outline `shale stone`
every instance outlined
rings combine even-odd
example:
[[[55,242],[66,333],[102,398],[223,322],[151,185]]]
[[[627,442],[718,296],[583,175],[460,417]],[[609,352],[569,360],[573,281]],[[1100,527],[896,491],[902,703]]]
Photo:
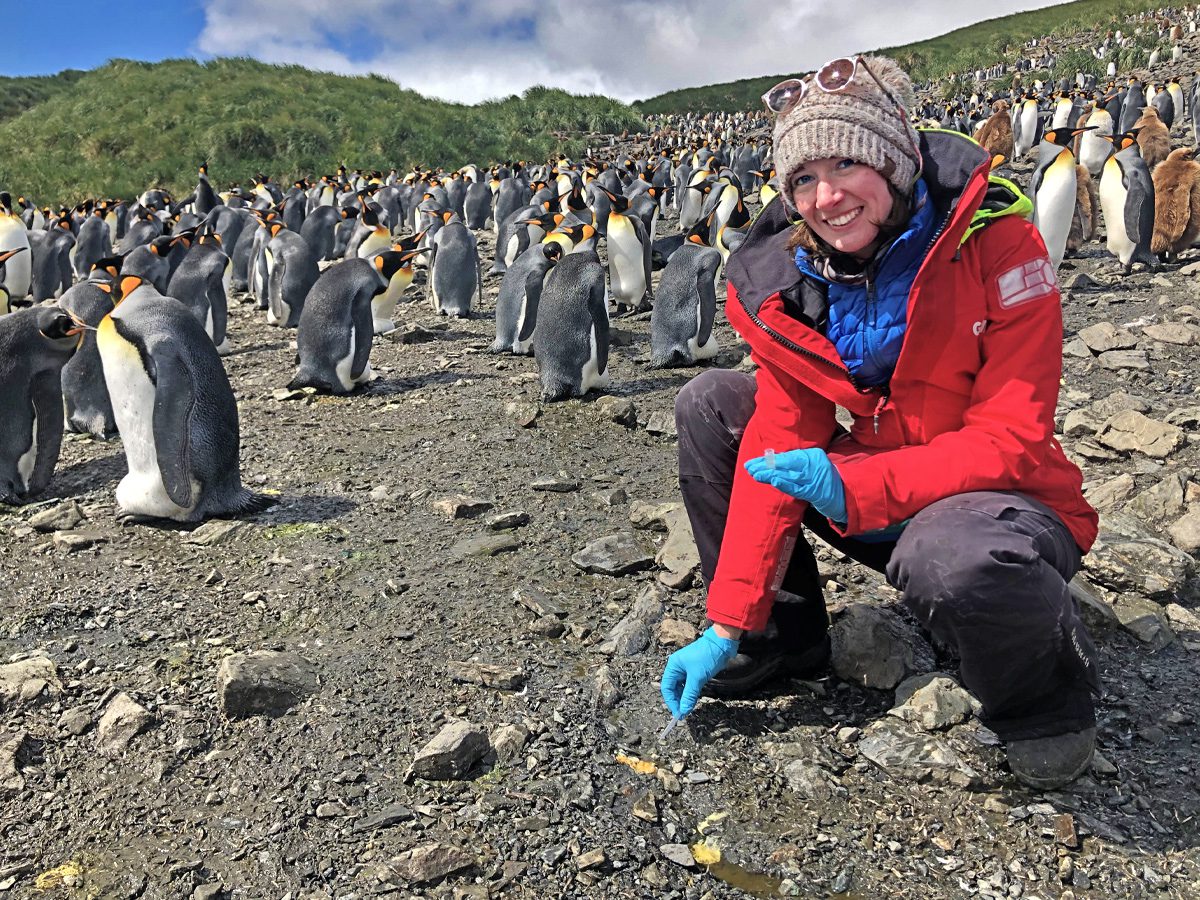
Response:
[[[620,532],[599,539],[590,543],[571,557],[572,563],[585,572],[615,576],[628,575],[648,568],[654,564],[654,558],[635,535],[627,532]]]
[[[448,724],[417,754],[405,778],[406,782],[414,777],[429,780],[457,780],[466,775],[489,751],[490,745],[486,731],[481,727],[465,721],[456,721]]]
[[[474,857],[462,849],[444,844],[429,844],[407,850],[391,860],[388,867],[395,876],[410,884],[419,884],[436,881],[476,865]]]
[[[0,666],[0,706],[6,706],[21,702],[26,702],[43,697],[50,698],[58,696],[62,691],[62,685],[57,676],[55,665],[50,658],[41,653],[24,660]]]
[[[899,685],[896,691],[896,704],[888,713],[928,731],[944,729],[968,719],[974,709],[973,698],[951,678],[938,672],[909,678]]]
[[[852,603],[831,628],[832,664],[835,673],[842,678],[869,688],[892,689],[907,675],[913,672],[916,662],[915,644],[921,639],[893,612],[862,603]]]
[[[1155,458],[1167,458],[1184,444],[1184,434],[1181,428],[1151,419],[1133,410],[1116,413],[1104,423],[1097,437],[1103,445],[1122,452],[1136,451]]]
[[[1104,321],[1081,329],[1077,334],[1091,350],[1097,353],[1103,353],[1107,351],[1133,349],[1137,344],[1137,339],[1135,335],[1128,331],[1115,325],[1111,322]]]
[[[278,715],[302,701],[317,691],[320,684],[313,664],[296,653],[269,651],[253,651],[244,653],[236,653],[222,660],[217,675],[217,691],[221,710],[229,719],[239,719],[261,714]]]
[[[912,731],[909,726],[892,720],[881,720],[872,724],[858,746],[861,755],[894,777],[917,780],[932,776],[935,780],[946,781],[964,787],[978,787],[980,780],[978,773],[965,763],[951,747],[939,739],[930,735]]]
[[[99,722],[97,730],[97,746],[101,753],[108,755],[114,755],[124,750],[135,736],[149,727],[153,720],[153,715],[125,693],[120,693],[111,700]]]
[[[1186,553],[1147,530],[1138,520],[1124,513],[1112,512],[1101,516],[1098,537],[1090,552],[1084,557],[1083,566],[1090,580],[1119,593],[1135,592],[1155,601],[1170,602],[1184,593],[1195,569],[1195,561]]]

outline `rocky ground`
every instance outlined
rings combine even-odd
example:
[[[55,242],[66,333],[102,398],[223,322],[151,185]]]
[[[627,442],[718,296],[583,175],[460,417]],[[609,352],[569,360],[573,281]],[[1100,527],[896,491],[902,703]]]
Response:
[[[125,464],[119,441],[68,440],[49,494],[25,508],[0,510],[0,888],[0,894],[118,898],[615,897],[1200,897],[1197,767],[1200,624],[1194,554],[1200,544],[1198,454],[1200,333],[1195,250],[1179,264],[1123,277],[1098,244],[1062,266],[1068,335],[1060,418],[1065,448],[1081,464],[1105,528],[1078,587],[1104,661],[1098,756],[1093,770],[1067,790],[1040,795],[1019,787],[955,679],[954,663],[927,646],[880,577],[825,552],[822,562],[835,619],[835,671],[735,702],[707,701],[666,739],[657,682],[666,655],[704,627],[695,553],[674,485],[673,397],[696,370],[650,371],[648,317],[617,319],[609,395],[543,406],[533,359],[490,355],[497,276],[487,279],[484,308],[468,321],[438,320],[417,284],[396,318],[405,324],[371,350],[378,380],[356,396],[332,399],[281,390],[292,374],[291,334],[268,327],[257,310],[234,303],[228,369],[240,402],[243,479],[279,502],[255,518],[188,529],[120,525],[113,494]],[[748,368],[744,346],[722,322],[720,366]]]

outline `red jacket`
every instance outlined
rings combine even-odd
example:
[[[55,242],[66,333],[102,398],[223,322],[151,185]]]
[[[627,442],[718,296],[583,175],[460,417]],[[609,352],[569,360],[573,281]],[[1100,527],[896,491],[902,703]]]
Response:
[[[885,388],[858,388],[832,345],[821,333],[826,313],[822,287],[801,276],[786,245],[791,228],[782,202],[769,203],[729,263],[726,311],[731,324],[749,343],[757,371],[756,409],[743,436],[718,566],[708,594],[708,616],[712,621],[749,630],[764,628],[807,505],[749,477],[741,464],[771,448],[778,451],[824,446],[845,483],[848,519],[841,531],[850,536],[901,523],[940,498],[972,491],[1021,491],[1056,511],[1085,553],[1096,537],[1098,517],[1082,496],[1082,476],[1054,438],[1054,418],[1061,374],[1062,316],[1056,278],[1038,231],[1020,215],[1003,215],[963,240],[989,190],[987,152],[969,139],[950,132],[922,132],[925,178],[942,227],[921,265],[909,295],[906,336],[890,384]],[[846,407],[855,420],[849,435],[838,435],[834,406]]]

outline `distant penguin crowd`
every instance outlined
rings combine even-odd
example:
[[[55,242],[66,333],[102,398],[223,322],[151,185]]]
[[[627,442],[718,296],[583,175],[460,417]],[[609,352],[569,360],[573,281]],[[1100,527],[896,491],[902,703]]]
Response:
[[[65,430],[122,442],[128,469],[115,490],[120,514],[133,521],[195,522],[262,511],[272,499],[246,490],[240,482],[238,409],[222,358],[238,348],[227,328],[230,302],[248,304],[272,327],[295,331],[296,367],[276,381],[285,390],[351,395],[372,383],[372,340],[394,330],[398,305],[424,300],[431,312],[456,319],[495,313],[493,352],[532,358],[546,403],[612,387],[609,359],[613,316],[649,318],[650,368],[691,367],[714,358],[725,267],[763,207],[784,189],[771,165],[769,115],[755,111],[649,116],[646,131],[622,143],[609,136],[579,157],[383,172],[342,167],[318,177],[274,179],[262,174],[219,190],[202,162],[188,197],[152,186],[135,198],[94,198],[56,210],[0,189],[0,503],[18,504],[36,497],[50,485]],[[1200,78],[1181,72],[1187,54],[1200,52],[1194,8],[1132,18],[1130,31],[1096,35],[1093,70],[1051,83],[1033,76],[1057,61],[1049,41],[1027,44],[1028,59],[977,71],[966,97],[929,84],[912,115],[915,125],[962,131],[993,152],[992,177],[1027,190],[1031,216],[1056,267],[1104,234],[1105,246],[1127,274],[1136,265],[1170,265],[1200,235],[1200,163],[1193,158],[1200,135]],[[1148,43],[1160,43],[1141,68],[1118,81],[1112,59]],[[494,256],[482,259],[478,238],[494,238]],[[483,301],[488,279],[498,290],[493,311]],[[1004,91],[983,87],[1010,76]]]

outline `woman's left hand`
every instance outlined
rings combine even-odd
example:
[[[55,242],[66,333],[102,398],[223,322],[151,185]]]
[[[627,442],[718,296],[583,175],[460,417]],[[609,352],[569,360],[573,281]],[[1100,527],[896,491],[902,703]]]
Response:
[[[806,501],[820,513],[836,523],[847,522],[847,514],[844,485],[841,477],[823,449],[809,448],[774,454],[774,468],[770,467],[765,457],[750,459],[745,464],[746,471],[758,482],[770,485],[798,499]]]

